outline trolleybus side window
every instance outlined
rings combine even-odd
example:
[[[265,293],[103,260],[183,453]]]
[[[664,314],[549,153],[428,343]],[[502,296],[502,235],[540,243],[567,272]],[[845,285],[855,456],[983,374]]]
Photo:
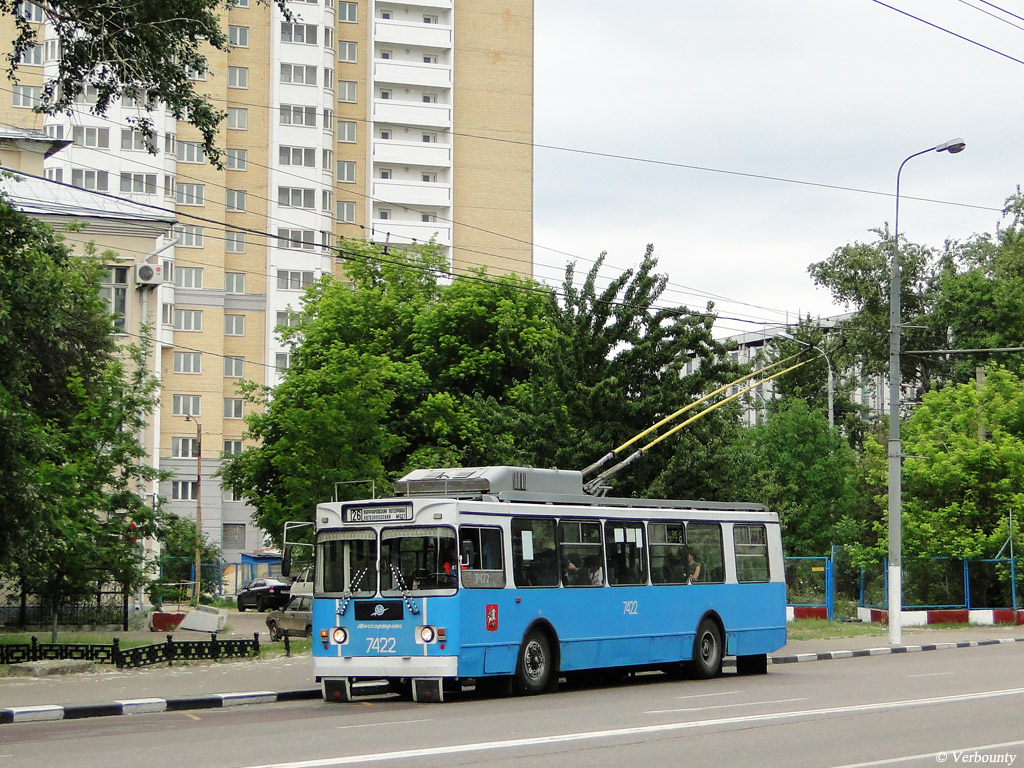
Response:
[[[650,545],[651,571],[651,580],[653,584],[675,585],[688,583],[688,574],[685,541],[685,529],[682,523],[672,523],[650,522],[648,526]]]
[[[605,582],[605,575],[601,538],[601,526],[599,521],[563,520],[559,522],[559,553],[562,571],[562,585],[567,586],[603,586]]]
[[[457,587],[459,571],[457,541],[454,529],[444,526],[415,526],[417,527],[387,528],[381,531],[381,550],[380,571],[382,596],[400,596],[408,590],[428,590],[452,593]]]
[[[356,597],[374,595],[377,589],[375,565],[376,561],[376,538],[373,530],[347,530],[343,531],[325,531],[318,537],[317,546],[316,585],[318,594],[339,595],[349,591]]]
[[[693,560],[688,567],[688,573],[692,574],[692,580],[699,583],[720,583],[724,581],[725,574],[721,527],[719,523],[689,522],[686,531],[688,557],[692,556]]]
[[[505,580],[501,529],[493,527],[463,526],[459,530],[461,575],[463,586],[467,588],[504,588]]]
[[[552,518],[513,518],[511,524],[512,536],[513,580],[518,587],[542,586],[558,586],[558,564],[555,549],[555,522]]]
[[[764,525],[754,524],[734,524],[733,531],[736,561],[737,581],[742,582],[765,582],[769,580],[769,568],[766,529]]]
[[[610,521],[605,522],[605,534],[608,569],[607,576],[609,585],[642,585],[647,583],[647,557],[643,524],[638,521]]]

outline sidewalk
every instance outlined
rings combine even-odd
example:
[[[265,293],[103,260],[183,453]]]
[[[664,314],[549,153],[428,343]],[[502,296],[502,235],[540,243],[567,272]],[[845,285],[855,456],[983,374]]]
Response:
[[[0,678],[0,723],[118,714],[218,707],[302,698],[319,699],[319,689],[313,678],[311,657],[308,653],[302,656],[128,670],[111,669],[58,677],[36,678],[16,677]],[[990,643],[1024,642],[1024,628],[1011,626],[981,626],[961,629],[904,629],[902,646],[890,647],[886,636],[820,640],[793,641],[771,656],[772,664],[796,663],[861,655],[952,649],[962,644],[973,646]]]

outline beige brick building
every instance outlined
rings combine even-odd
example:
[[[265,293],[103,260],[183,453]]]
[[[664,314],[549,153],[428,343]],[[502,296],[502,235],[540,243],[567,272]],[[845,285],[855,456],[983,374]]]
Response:
[[[25,3],[26,18],[39,24],[39,46],[26,54],[17,85],[7,82],[0,93],[0,123],[39,130],[74,143],[44,160],[45,177],[84,189],[106,192],[172,212],[179,223],[175,242],[158,256],[166,282],[142,283],[133,266],[149,254],[121,252],[130,265],[125,291],[149,294],[157,327],[162,400],[157,426],[158,464],[176,474],[158,490],[175,513],[195,516],[198,451],[202,459],[202,530],[232,562],[263,543],[246,503],[222,492],[215,477],[222,455],[243,448],[244,408],[236,387],[242,378],[273,386],[288,363],[288,353],[275,331],[310,283],[324,273],[339,271],[336,247],[344,248],[344,238],[406,243],[433,238],[445,248],[456,273],[485,266],[492,272],[532,273],[533,0],[427,0],[417,2],[319,0],[289,3],[297,20],[285,23],[277,9],[249,0],[237,0],[222,21],[235,48],[229,53],[212,52],[208,71],[194,76],[216,105],[229,113],[218,142],[229,152],[223,171],[206,164],[197,144],[198,132],[157,109],[158,153],[151,155],[125,121],[138,110],[129,98],[114,106],[104,118],[90,114],[88,93],[73,116],[45,117],[33,111],[45,76],[55,73],[60,53],[37,6]],[[2,18],[0,34],[14,38],[13,20]],[[140,318],[128,317],[126,328],[137,327]],[[125,303],[130,314],[139,302]]]

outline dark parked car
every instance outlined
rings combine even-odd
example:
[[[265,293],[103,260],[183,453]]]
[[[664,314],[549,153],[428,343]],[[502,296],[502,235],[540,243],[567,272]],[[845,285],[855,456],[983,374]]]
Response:
[[[290,595],[290,585],[276,578],[263,577],[252,580],[237,596],[237,606],[239,611],[244,611],[248,608],[255,608],[260,611],[282,607],[288,602]]]
[[[284,608],[273,611],[268,616],[266,622],[270,635],[271,640],[277,641],[286,635],[300,637],[310,637],[312,633],[312,625],[311,596],[294,596]]]

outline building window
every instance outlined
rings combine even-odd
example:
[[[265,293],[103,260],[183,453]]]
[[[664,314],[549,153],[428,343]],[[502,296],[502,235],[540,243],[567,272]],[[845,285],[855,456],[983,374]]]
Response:
[[[309,208],[310,209],[315,207],[315,190],[307,188],[279,187],[278,194],[278,201],[279,205],[287,207]]]
[[[231,294],[245,294],[245,274],[238,272],[227,272],[225,275],[225,292]]]
[[[307,288],[312,285],[314,278],[314,273],[309,271],[277,270],[277,288],[284,290],[301,290]]]
[[[338,80],[338,102],[353,103],[357,103],[357,83],[353,81]]]
[[[423,103],[437,103],[437,94],[432,92],[424,92],[422,95],[422,99]]]
[[[244,358],[240,356],[226,356],[224,359],[224,376],[230,378],[239,378],[243,376],[244,362]]]
[[[113,317],[113,323],[116,329],[122,332],[125,328],[129,267],[116,266],[108,268],[99,292],[100,298],[106,305],[108,310]]]
[[[276,311],[276,324],[277,326],[289,328],[298,326],[300,323],[300,314],[288,310]]]
[[[330,190],[322,190],[322,199],[321,210],[329,215],[333,208],[333,192]],[[325,245],[329,245],[329,242],[325,241]]]
[[[347,143],[355,143],[357,140],[357,125],[355,122],[339,120],[337,124],[337,141]]]
[[[246,528],[245,524],[237,523],[224,523],[222,526],[222,548],[225,550],[242,550],[246,549]]]
[[[173,311],[174,307],[173,303],[164,302],[161,306],[161,321],[164,326],[173,326]]]
[[[297,64],[281,63],[280,68],[281,83],[312,85],[317,85],[317,67],[312,65],[303,65]]]
[[[228,107],[227,112],[227,128],[235,130],[243,130],[247,129],[248,118],[247,120],[248,110],[245,108],[240,108]]]
[[[422,133],[422,143],[437,143],[437,134],[431,133]]]
[[[421,213],[421,221],[425,223],[432,223],[437,221],[436,214],[428,213]]]
[[[436,15],[429,15],[425,14],[423,17],[423,24],[437,24],[439,21],[439,17]]]
[[[228,66],[228,88],[244,89],[248,89],[248,81],[249,69],[246,67],[240,67]]]
[[[357,23],[357,3],[353,2],[339,2],[337,10],[339,22],[350,23]]]
[[[171,483],[172,489],[171,496],[172,500],[195,500],[198,495],[198,481],[180,481],[176,480]]]
[[[392,218],[392,214],[391,209],[381,208],[378,212],[378,219],[383,220],[389,220]]]
[[[60,183],[63,183],[63,168],[48,168],[44,170],[44,175],[46,179]]]
[[[347,223],[355,223],[355,203],[346,201],[338,201],[336,205],[337,211],[336,217],[338,222]]]
[[[185,74],[190,80],[197,81],[206,81],[207,77],[207,72],[205,69],[201,70],[190,67],[185,67]]]
[[[205,162],[205,158],[202,143],[189,141],[178,141],[176,148],[176,157],[178,162],[196,164],[200,164]]]
[[[438,60],[438,56],[431,54],[424,54],[422,58],[423,63],[433,64],[437,64]]]
[[[379,58],[383,60],[389,60],[393,59],[393,52],[390,50],[385,50],[381,49],[379,53]]]
[[[278,228],[278,247],[285,249],[292,249],[313,250],[315,246],[313,230],[306,230]]]
[[[312,45],[316,45],[318,41],[317,26],[312,24],[306,24],[285,22],[281,22],[281,41],[287,43],[292,43]]]
[[[85,147],[104,148],[109,148],[109,128],[96,128],[80,126],[74,126],[72,130],[72,137],[74,144]]]
[[[192,225],[177,225],[175,229],[180,241],[178,244],[180,247],[195,248],[201,248],[204,244],[204,227]]]
[[[282,125],[302,125],[312,127],[316,127],[316,107],[299,105],[281,105],[280,110],[280,121]]]
[[[343,62],[353,63],[357,62],[357,43],[350,41],[338,41],[338,61]]]
[[[245,316],[236,314],[225,314],[224,318],[225,324],[225,335],[230,336],[245,336]]]
[[[281,165],[290,166],[296,166],[315,167],[315,149],[307,147],[285,146],[280,146],[279,151],[279,161]]]
[[[356,181],[356,163],[353,161],[343,161],[339,160],[337,164],[337,178],[338,182],[353,183]]]
[[[42,7],[26,0],[21,7],[19,15],[28,22],[41,23],[44,21],[44,15]]]
[[[332,167],[333,163],[333,150],[329,149],[324,149],[322,153],[322,168],[328,170]]]
[[[428,183],[437,183],[437,174],[433,172],[421,172],[421,181]]]
[[[83,189],[99,191],[107,191],[108,187],[108,175],[106,171],[100,171],[72,168],[71,182],[72,186],[78,187]]]
[[[199,440],[193,437],[172,437],[171,457],[176,458],[195,458],[199,456],[200,447]]]
[[[243,398],[224,398],[224,418],[229,419],[241,419],[243,415]]]
[[[157,188],[157,174],[129,173],[120,173],[120,191],[124,193],[156,194]]]
[[[47,136],[60,140],[64,139],[64,126],[59,124],[54,125],[50,125],[44,126],[44,131]]]
[[[392,11],[388,10],[381,10],[381,18],[385,20],[390,20],[394,17]]]
[[[227,439],[223,441],[223,454],[230,456],[240,454],[243,450],[243,441],[239,439]]]
[[[380,99],[385,100],[390,100],[392,93],[390,89],[381,89],[379,93],[380,93]]]
[[[226,210],[229,211],[241,212],[246,210],[246,190],[238,190],[228,189],[226,192]]]
[[[122,129],[121,134],[121,150],[127,150],[148,151],[150,144],[147,142],[146,135],[141,131],[129,129]]]
[[[177,183],[176,188],[176,202],[181,205],[200,206],[204,205],[205,197],[205,187],[203,184],[187,183]]]
[[[232,170],[244,171],[247,170],[247,150],[243,149],[226,149],[225,154],[226,160],[225,164],[227,169]]]
[[[222,496],[222,501],[227,502],[237,501],[241,499],[235,496],[234,492],[231,488],[226,486],[222,486],[221,490]]]
[[[194,310],[174,309],[174,329],[180,331],[202,331],[202,322],[203,314],[202,310]]]
[[[329,134],[333,134],[334,124],[334,110],[329,108],[324,108],[323,113],[323,119],[324,131]]]
[[[275,368],[278,373],[282,373],[290,367],[291,361],[291,353],[276,353],[275,358]]]
[[[230,253],[243,253],[246,249],[245,233],[241,232],[231,231],[225,231],[225,252]]]
[[[175,351],[173,354],[173,372],[180,374],[198,374],[202,372],[202,357],[200,352],[183,352]]]
[[[41,86],[12,85],[13,97],[13,106],[17,108],[34,108],[40,106],[42,90]]]
[[[203,268],[178,266],[174,273],[174,283],[177,287],[186,288],[203,288]]]
[[[172,413],[176,416],[197,416],[201,415],[201,396],[189,394],[174,394],[172,397]]]
[[[324,47],[328,50],[333,50],[334,48],[335,33],[333,28],[329,26],[325,26],[324,31]]]
[[[245,26],[229,25],[228,32],[229,44],[234,47],[248,47],[249,43],[249,27]]]

